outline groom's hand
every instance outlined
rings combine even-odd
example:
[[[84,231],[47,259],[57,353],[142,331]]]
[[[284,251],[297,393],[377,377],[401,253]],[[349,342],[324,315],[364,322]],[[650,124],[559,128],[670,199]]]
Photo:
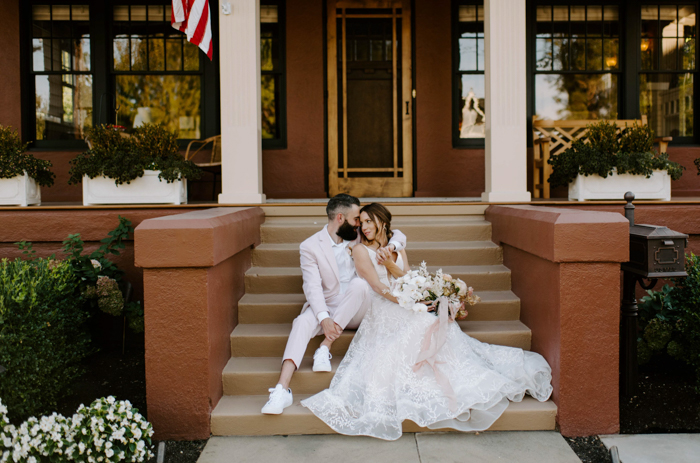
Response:
[[[326,338],[333,342],[339,337],[342,332],[341,327],[337,324],[329,317],[321,321],[321,326],[323,331]]]

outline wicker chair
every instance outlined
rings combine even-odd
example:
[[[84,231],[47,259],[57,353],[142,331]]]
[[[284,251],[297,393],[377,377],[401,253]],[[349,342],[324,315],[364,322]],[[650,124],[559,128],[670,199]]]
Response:
[[[200,140],[193,140],[188,144],[185,155],[185,159],[191,160],[203,149],[211,143],[211,153],[209,161],[204,163],[194,163],[205,171],[210,172],[214,175],[214,179],[212,183],[213,199],[216,200],[216,194],[217,176],[221,176],[221,135],[219,135]],[[199,147],[195,146],[199,143]]]

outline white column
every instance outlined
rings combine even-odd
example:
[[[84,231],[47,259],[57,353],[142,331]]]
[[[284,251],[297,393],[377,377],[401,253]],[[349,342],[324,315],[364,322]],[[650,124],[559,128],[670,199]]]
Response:
[[[259,0],[218,0],[210,3],[219,6],[220,34],[219,42],[222,150],[222,192],[219,196],[219,203],[235,204],[264,203],[265,199],[262,188],[261,111],[260,14]],[[230,5],[230,13],[225,15],[222,6]]]
[[[485,127],[485,191],[482,195],[482,200],[492,202],[509,202],[530,201],[531,197],[527,189],[527,132],[526,85],[526,0],[485,0],[485,106],[486,110]]]

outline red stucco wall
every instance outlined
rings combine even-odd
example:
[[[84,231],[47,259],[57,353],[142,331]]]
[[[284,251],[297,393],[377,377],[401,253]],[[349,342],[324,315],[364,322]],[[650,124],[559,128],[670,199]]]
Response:
[[[20,70],[20,44],[19,21],[19,0],[0,0],[0,44],[2,44],[2,52],[0,52],[0,81],[2,85],[0,92],[0,125],[11,126],[19,131],[21,127]]]
[[[480,196],[485,187],[484,162],[484,150],[464,149],[456,149],[452,147],[451,127],[452,109],[451,1],[447,0],[415,1],[415,36],[416,140],[416,161],[417,183],[415,187],[415,196],[426,197],[442,197],[446,196],[469,197]]]
[[[311,198],[326,197],[324,168],[325,164],[324,116],[324,75],[325,71],[323,45],[324,40],[323,27],[324,19],[321,1],[289,0],[285,3],[287,18],[286,22],[287,132],[287,150],[263,150],[263,192],[270,198]]]
[[[504,264],[512,271],[512,290],[521,300],[521,320],[532,330],[532,350],[541,353],[552,367],[554,393],[553,398],[558,408],[557,422],[563,435],[572,436],[619,432],[619,405],[618,366],[620,286],[619,264],[628,260],[628,222],[617,214],[572,209],[526,206],[489,206],[485,216],[493,225],[493,241],[504,247]]]

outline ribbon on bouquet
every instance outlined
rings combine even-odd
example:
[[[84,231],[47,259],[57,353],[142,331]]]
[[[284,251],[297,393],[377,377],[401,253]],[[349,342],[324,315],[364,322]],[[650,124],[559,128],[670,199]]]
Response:
[[[426,331],[417,360],[413,367],[413,372],[418,372],[422,367],[427,365],[431,367],[434,373],[436,380],[449,400],[451,410],[455,412],[457,403],[455,395],[448,378],[441,372],[438,366],[441,362],[437,361],[437,354],[446,342],[449,326],[449,322],[454,320],[447,297],[441,296],[437,301],[438,314],[437,319]]]

